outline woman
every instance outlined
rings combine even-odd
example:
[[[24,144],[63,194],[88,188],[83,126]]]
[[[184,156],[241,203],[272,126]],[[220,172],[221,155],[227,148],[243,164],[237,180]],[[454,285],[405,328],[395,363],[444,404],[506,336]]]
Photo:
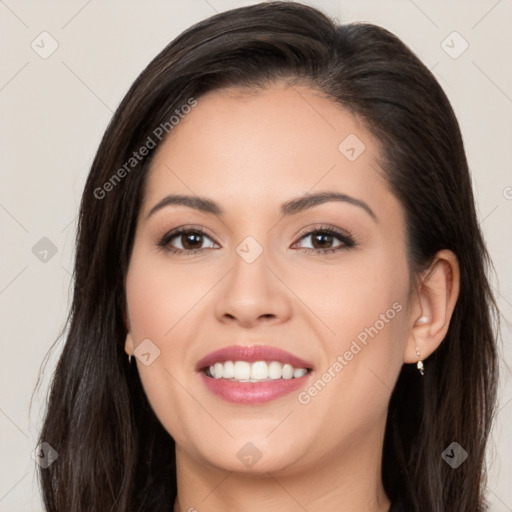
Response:
[[[477,221],[469,173],[460,131],[450,103],[431,73],[399,39],[383,29],[369,24],[336,25],[316,9],[295,3],[273,2],[227,11],[197,24],[172,41],[143,71],[119,106],[101,142],[84,190],[76,249],[75,286],[66,344],[56,370],[41,438],[57,451],[58,460],[39,472],[47,511],[251,511],[256,510],[484,512],[485,449],[496,399],[497,367],[495,305],[486,274],[489,259]]]

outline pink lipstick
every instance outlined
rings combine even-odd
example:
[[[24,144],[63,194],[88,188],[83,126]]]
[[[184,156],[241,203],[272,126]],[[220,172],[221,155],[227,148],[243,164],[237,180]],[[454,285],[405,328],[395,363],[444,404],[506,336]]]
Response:
[[[218,397],[228,402],[242,404],[261,404],[278,398],[293,392],[304,386],[310,378],[313,367],[311,363],[290,353],[272,346],[265,345],[249,346],[235,345],[212,352],[200,360],[196,365],[196,369],[207,388]]]

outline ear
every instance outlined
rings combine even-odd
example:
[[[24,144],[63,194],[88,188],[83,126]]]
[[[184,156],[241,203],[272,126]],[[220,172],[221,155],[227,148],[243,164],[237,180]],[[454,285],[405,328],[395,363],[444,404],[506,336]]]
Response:
[[[123,315],[127,333],[125,343],[125,351],[128,356],[134,354],[135,344],[134,346],[131,330],[131,326],[128,315],[127,311],[125,309],[125,311],[124,315]]]
[[[459,293],[460,281],[460,272],[457,257],[451,250],[441,250],[436,255],[432,263],[427,270],[423,272],[416,285],[415,298],[410,311],[408,335],[404,353],[404,363],[416,363],[419,359],[424,360],[436,350],[446,335]],[[421,356],[416,353],[417,348]]]
[[[129,332],[128,332],[126,337],[125,344],[125,351],[128,356],[133,355],[134,355],[134,345],[131,333]]]

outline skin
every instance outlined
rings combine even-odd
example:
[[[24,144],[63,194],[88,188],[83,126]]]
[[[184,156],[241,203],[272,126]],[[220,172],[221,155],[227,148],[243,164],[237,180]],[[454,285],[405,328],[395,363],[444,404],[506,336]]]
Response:
[[[412,280],[406,258],[405,220],[402,207],[389,189],[377,163],[379,144],[353,115],[309,87],[279,83],[257,91],[221,90],[200,97],[197,104],[160,146],[151,167],[140,213],[126,284],[128,333],[125,348],[128,355],[147,337],[161,352],[148,367],[136,360],[143,387],[158,418],[176,442],[178,496],[173,511],[315,511],[384,512],[391,506],[381,482],[381,454],[389,399],[402,365],[418,361],[417,347],[424,361],[439,346],[447,330],[459,290],[459,271],[456,258],[450,251],[440,251],[428,271]],[[208,391],[194,368],[197,361],[214,350],[233,344],[271,344],[311,362],[315,368],[303,389],[307,389],[342,356],[365,327],[373,326],[397,302],[402,308],[307,405],[299,402],[297,392],[260,405],[229,404]],[[282,202],[320,191],[338,191],[365,202],[377,216],[376,221],[362,208],[346,202],[328,202],[289,216],[279,215]],[[206,249],[197,254],[175,254],[157,246],[161,238],[172,229],[189,224],[208,233],[195,245]],[[204,196],[216,201],[225,211],[222,217],[179,205],[165,206],[147,218],[149,211],[165,196],[172,193]],[[338,247],[344,243],[335,237],[322,246],[305,234],[321,224],[349,232],[358,245],[328,254],[307,252],[306,248]],[[356,134],[366,148],[355,161],[349,161],[337,147],[350,134]],[[264,251],[253,263],[247,263],[235,250],[247,236],[252,236]],[[256,446],[262,457],[253,467],[245,467],[236,454],[248,441]],[[190,248],[185,237],[175,237],[170,246]]]

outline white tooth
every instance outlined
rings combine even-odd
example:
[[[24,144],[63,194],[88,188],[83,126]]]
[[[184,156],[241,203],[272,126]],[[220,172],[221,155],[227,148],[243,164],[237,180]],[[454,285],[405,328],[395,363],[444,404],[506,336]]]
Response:
[[[282,369],[282,378],[285,379],[290,379],[293,377],[294,369],[290,364],[285,364]]]
[[[266,362],[264,361],[259,361],[252,363],[251,368],[251,374],[250,372],[251,379],[254,379],[263,380],[268,378],[268,367]]]
[[[222,378],[244,382],[259,382],[269,380],[299,378],[303,376],[307,373],[307,369],[303,368],[295,368],[289,364],[285,364],[275,361],[268,363],[265,361],[258,361],[251,363],[244,361],[228,361],[224,362],[218,362],[209,367],[209,372],[212,377],[218,379]]]
[[[307,373],[307,370],[303,368],[298,368],[294,370],[293,375],[294,378],[299,378],[303,376]]]
[[[214,367],[215,377],[217,379],[222,378],[223,376],[223,364],[221,363],[215,363]]]
[[[250,365],[248,362],[244,361],[236,361],[234,364],[234,378],[238,380],[248,380],[250,377]]]
[[[282,367],[281,363],[274,361],[272,361],[268,366],[268,375],[270,379],[280,379],[282,375]]]
[[[229,379],[234,377],[234,365],[233,361],[225,361],[223,367],[223,378]]]

